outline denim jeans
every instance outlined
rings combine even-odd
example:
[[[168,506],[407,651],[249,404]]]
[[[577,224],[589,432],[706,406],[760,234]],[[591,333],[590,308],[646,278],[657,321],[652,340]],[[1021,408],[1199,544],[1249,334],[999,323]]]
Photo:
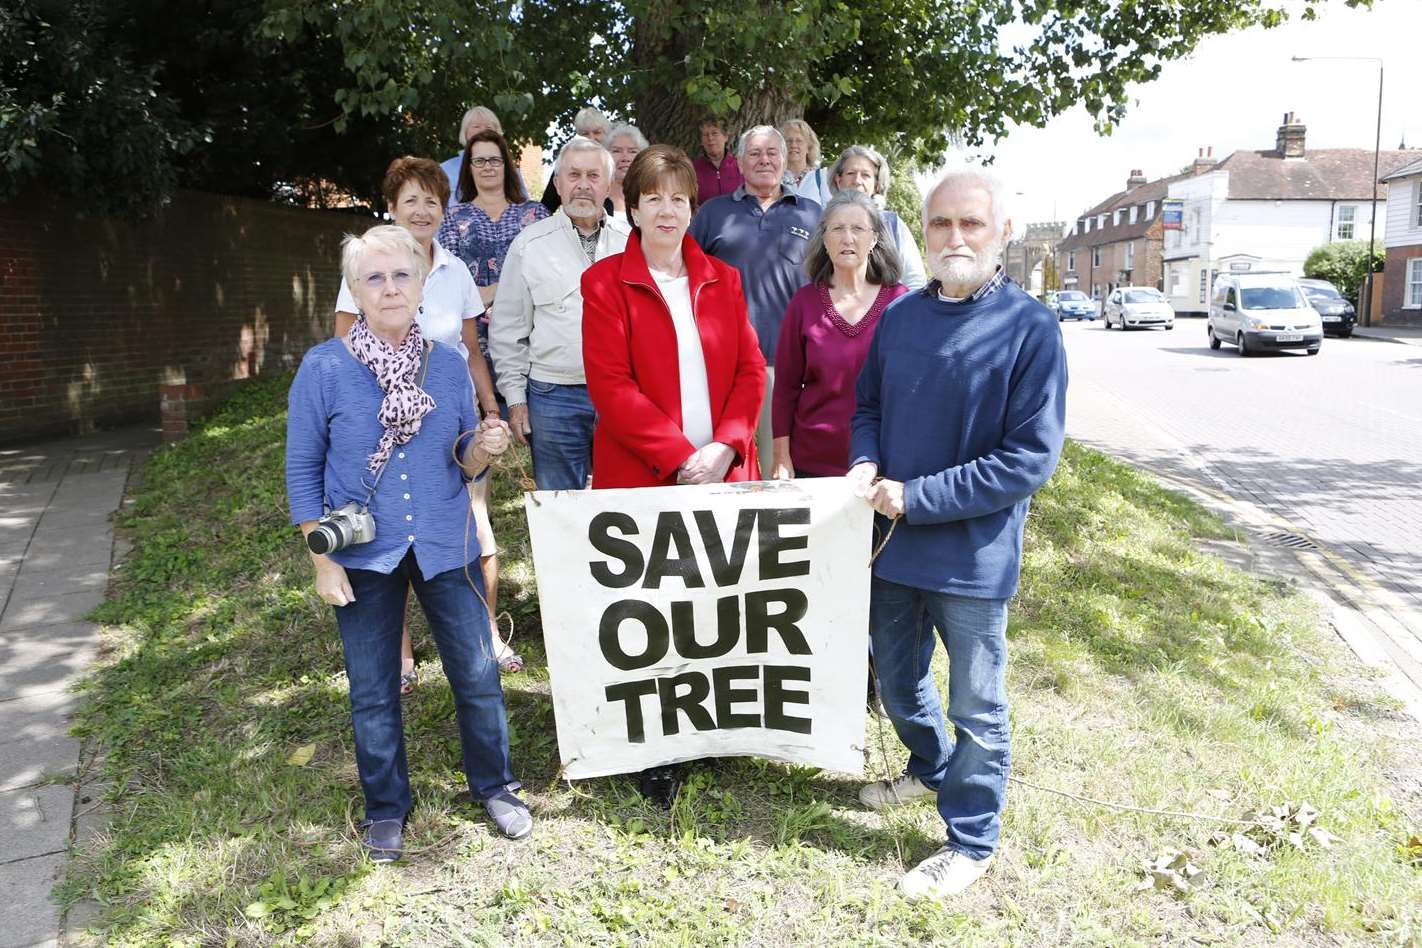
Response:
[[[539,381],[529,378],[526,390],[529,418],[534,478],[539,490],[580,490],[586,488],[591,470],[593,433],[596,415],[585,385],[559,384]]]
[[[1010,764],[1009,725],[1006,691],[1006,601],[965,598],[901,585],[874,576],[871,583],[870,616],[871,641],[883,704],[900,738],[911,752],[906,771],[938,791],[938,810],[947,827],[947,846],[978,860],[988,857],[996,847]],[[949,743],[940,696],[930,668],[936,642],[933,627],[937,627],[949,659],[947,720],[953,724],[954,740]]]
[[[454,700],[468,786],[475,800],[486,800],[502,790],[518,788],[511,771],[503,693],[488,634],[488,614],[460,568],[423,579],[412,549],[390,574],[353,568],[346,571],[356,601],[334,609],[342,641],[348,682],[358,771],[365,799],[367,820],[402,819],[412,806],[401,711],[399,675],[402,628],[407,587],[412,587],[427,617]],[[482,574],[476,561],[467,572],[483,596]]]

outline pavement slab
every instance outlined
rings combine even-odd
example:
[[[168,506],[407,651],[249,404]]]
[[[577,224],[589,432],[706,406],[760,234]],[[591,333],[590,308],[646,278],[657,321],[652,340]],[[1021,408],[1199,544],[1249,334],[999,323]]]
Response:
[[[32,948],[57,945],[61,913],[58,906],[49,898],[52,889],[63,877],[67,856],[63,852],[0,865],[0,905],[5,906],[5,920],[0,926],[0,948]]]
[[[0,858],[0,865],[65,851],[68,845],[74,801],[73,788],[65,783],[0,792],[0,837],[10,841]]]
[[[77,767],[80,742],[69,734],[70,716],[77,704],[76,698],[68,692],[54,691],[0,701],[0,792],[33,785],[60,775],[69,775]]]
[[[24,639],[17,633],[0,639],[0,693],[16,699],[69,690],[97,655],[99,646],[97,629],[93,629],[87,641],[75,642],[54,641],[46,638]],[[43,633],[47,628],[27,630]]]

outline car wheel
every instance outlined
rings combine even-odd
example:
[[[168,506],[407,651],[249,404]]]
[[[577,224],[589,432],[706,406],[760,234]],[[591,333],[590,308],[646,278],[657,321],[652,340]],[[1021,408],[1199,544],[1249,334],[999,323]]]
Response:
[[[1209,346],[1211,350],[1219,350],[1221,347],[1221,342],[1215,334],[1214,334],[1212,326],[1207,326],[1207,333],[1209,341]]]
[[[1251,351],[1249,350],[1245,333],[1241,332],[1237,334],[1236,343],[1238,355],[1242,357],[1248,357],[1252,355]]]
[[[1174,326],[1174,324],[1172,323],[1168,323],[1164,328],[1168,331],[1173,330]]]
[[[1320,347],[1311,347],[1307,349],[1307,355],[1312,356],[1318,355],[1320,351]]]

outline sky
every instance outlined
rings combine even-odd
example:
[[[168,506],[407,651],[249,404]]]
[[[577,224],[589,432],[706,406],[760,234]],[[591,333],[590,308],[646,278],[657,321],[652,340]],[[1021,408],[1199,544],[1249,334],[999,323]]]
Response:
[[[1306,148],[1349,147],[1373,149],[1377,116],[1377,64],[1370,62],[1291,62],[1291,56],[1371,56],[1384,60],[1382,149],[1396,148],[1404,134],[1410,147],[1422,147],[1422,0],[1377,0],[1372,11],[1348,9],[1340,0],[1331,0],[1313,23],[1294,20],[1272,30],[1257,28],[1205,39],[1189,57],[1165,64],[1157,81],[1132,88],[1134,103],[1110,136],[1097,135],[1085,110],[1079,107],[1057,117],[1044,128],[1018,127],[1003,139],[956,159],[993,154],[995,172],[1015,195],[1012,216],[1017,223],[1070,219],[1124,187],[1131,170],[1139,167],[1151,180],[1178,172],[1195,158],[1199,148],[1212,146],[1218,160],[1237,150],[1271,149],[1284,114],[1292,110],[1307,127]]]

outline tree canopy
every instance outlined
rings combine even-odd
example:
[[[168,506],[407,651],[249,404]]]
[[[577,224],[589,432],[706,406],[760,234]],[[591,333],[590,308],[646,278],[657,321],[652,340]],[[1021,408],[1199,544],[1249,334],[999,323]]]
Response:
[[[694,146],[701,116],[722,116],[731,128],[804,116],[820,135],[828,155],[853,142],[870,142],[916,164],[937,160],[951,140],[976,146],[1015,124],[1039,125],[1080,102],[1106,131],[1126,114],[1132,85],[1156,78],[1164,62],[1186,55],[1205,37],[1250,25],[1283,22],[1285,0],[883,0],[855,5],[843,0],[754,0],[732,5],[703,0],[218,0],[191,5],[145,0],[11,0],[0,14],[0,194],[37,178],[59,190],[90,195],[98,205],[142,205],[178,184],[232,193],[273,194],[313,204],[341,190],[372,200],[387,159],[404,152],[444,157],[455,152],[457,118],[473,102],[494,108],[514,142],[541,141],[550,123],[566,126],[577,108],[590,101],[639,125],[651,140]],[[1309,18],[1322,0],[1307,0],[1300,13]]]

